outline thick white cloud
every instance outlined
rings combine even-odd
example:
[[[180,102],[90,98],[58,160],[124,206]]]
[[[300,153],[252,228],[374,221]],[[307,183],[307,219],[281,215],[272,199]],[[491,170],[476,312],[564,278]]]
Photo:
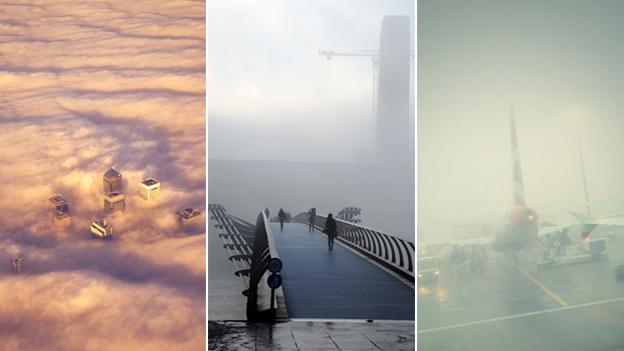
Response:
[[[107,0],[94,2],[52,1],[0,4],[0,152],[4,161],[0,178],[2,193],[0,200],[0,261],[5,262],[18,253],[24,254],[24,274],[11,276],[9,264],[0,265],[0,332],[4,349],[95,350],[195,350],[204,348],[205,252],[204,214],[192,225],[181,228],[176,224],[175,211],[188,207],[204,209],[205,199],[205,4],[201,1],[156,2]],[[127,211],[107,216],[114,229],[114,241],[97,242],[88,236],[91,219],[102,214],[102,174],[113,165],[123,174]],[[58,192],[68,199],[73,222],[65,231],[52,225],[47,198]],[[162,184],[162,195],[153,201],[144,201],[138,194],[138,182],[148,177],[158,178]]]
[[[34,276],[24,275],[17,277],[0,276],[0,310],[1,320],[0,337],[3,341],[2,349],[7,351],[44,349],[53,351],[92,350],[103,351],[112,350],[199,350],[204,342],[204,317],[195,310],[202,307],[203,301],[198,303],[180,295],[177,290],[143,282],[139,284],[122,282],[90,272],[61,272],[42,274]]]

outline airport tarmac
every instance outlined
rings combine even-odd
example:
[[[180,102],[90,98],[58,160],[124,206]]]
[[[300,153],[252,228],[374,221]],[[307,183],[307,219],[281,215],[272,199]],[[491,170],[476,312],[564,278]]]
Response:
[[[417,345],[419,350],[624,350],[624,281],[615,281],[613,270],[617,265],[624,264],[624,235],[608,241],[607,248],[609,256],[607,260],[584,262],[547,269],[539,269],[536,265],[543,251],[541,246],[519,252],[516,264],[495,252],[489,252],[486,273],[470,273],[466,264],[456,277],[449,266],[442,266],[439,283],[419,284],[417,294]]]

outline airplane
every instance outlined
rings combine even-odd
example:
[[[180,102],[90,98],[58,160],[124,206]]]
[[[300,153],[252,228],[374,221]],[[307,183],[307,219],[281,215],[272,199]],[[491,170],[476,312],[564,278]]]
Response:
[[[501,252],[516,261],[516,252],[527,248],[537,241],[546,246],[541,239],[553,234],[558,235],[567,235],[567,231],[578,224],[562,226],[551,225],[539,228],[537,212],[526,204],[523,180],[513,108],[510,108],[511,167],[512,171],[513,201],[510,209],[505,215],[494,222],[494,235],[466,238],[443,242],[424,242],[425,246],[437,246],[441,245],[454,247],[449,259],[461,264],[466,258],[466,254],[459,254],[458,247],[462,246],[479,247],[490,246],[496,251]],[[592,230],[602,222],[576,213],[569,212],[578,219],[582,227],[582,237],[587,240]],[[621,223],[624,224],[624,218]]]
[[[513,108],[510,111],[510,125],[512,165],[513,201],[508,217],[509,221],[504,228],[497,230],[492,244],[494,250],[504,252],[515,252],[519,250],[527,248],[537,237],[538,231],[538,216],[535,210],[530,208],[526,204],[521,165],[520,161]]]

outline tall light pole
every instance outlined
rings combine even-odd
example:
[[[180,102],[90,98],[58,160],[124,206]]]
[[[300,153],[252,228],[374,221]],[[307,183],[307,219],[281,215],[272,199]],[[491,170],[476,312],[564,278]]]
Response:
[[[591,216],[591,207],[589,201],[587,184],[586,179],[586,175],[585,171],[584,160],[582,151],[581,144],[579,129],[579,124],[577,120],[575,131],[576,131],[577,142],[580,160],[581,169],[583,184],[585,198],[586,204],[587,214],[590,218]]]

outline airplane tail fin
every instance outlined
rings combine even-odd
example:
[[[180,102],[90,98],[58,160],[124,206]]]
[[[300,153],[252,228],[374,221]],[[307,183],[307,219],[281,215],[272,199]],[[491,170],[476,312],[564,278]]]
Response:
[[[511,140],[512,166],[512,177],[514,197],[514,205],[525,205],[525,197],[523,181],[522,172],[518,148],[518,144],[517,140],[514,116],[513,112],[513,108],[510,108],[510,118]]]

